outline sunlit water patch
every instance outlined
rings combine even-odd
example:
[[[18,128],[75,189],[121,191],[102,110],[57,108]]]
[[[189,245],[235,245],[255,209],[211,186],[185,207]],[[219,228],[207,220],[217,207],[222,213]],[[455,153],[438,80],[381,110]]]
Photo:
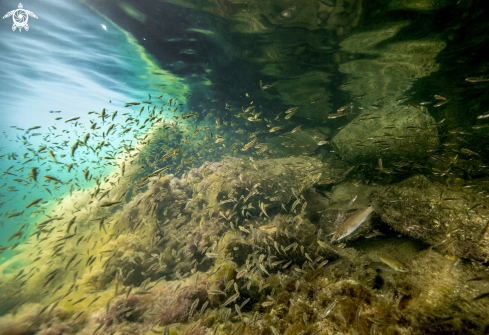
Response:
[[[135,40],[130,34],[123,31],[101,15],[95,13],[86,6],[75,1],[46,1],[41,3],[26,3],[25,8],[35,13],[39,19],[30,18],[30,31],[13,32],[9,29],[0,29],[1,56],[2,66],[0,72],[2,87],[0,97],[2,104],[0,129],[2,133],[0,168],[2,172],[2,208],[5,212],[2,222],[1,245],[25,223],[41,219],[47,208],[52,208],[63,197],[83,188],[95,186],[103,176],[112,171],[120,153],[116,148],[121,142],[129,149],[136,144],[135,134],[143,133],[150,128],[138,126],[130,132],[126,113],[132,109],[124,107],[126,102],[136,99],[140,100],[168,85],[167,92],[177,92],[185,87],[179,78],[160,68],[157,63]],[[18,6],[12,1],[2,3],[2,10]],[[142,111],[138,110],[140,117],[148,116],[149,107]],[[5,261],[15,250],[8,250],[2,256]],[[19,236],[14,241],[20,242],[26,239]],[[162,99],[168,95],[154,94]],[[1,22],[7,25],[7,19]]]

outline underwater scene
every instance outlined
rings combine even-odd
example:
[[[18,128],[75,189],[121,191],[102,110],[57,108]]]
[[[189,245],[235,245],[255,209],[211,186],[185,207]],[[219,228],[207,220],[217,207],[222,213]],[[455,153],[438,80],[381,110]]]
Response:
[[[145,335],[158,335],[489,334],[489,56],[489,12],[480,0],[28,0],[0,0],[0,335]]]

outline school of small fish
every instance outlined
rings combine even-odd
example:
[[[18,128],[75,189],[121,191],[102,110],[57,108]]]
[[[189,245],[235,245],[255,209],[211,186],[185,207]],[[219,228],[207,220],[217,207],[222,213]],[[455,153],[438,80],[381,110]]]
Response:
[[[330,222],[323,228],[316,223],[325,209],[315,194],[331,195],[327,186],[343,181],[350,172],[369,168],[376,179],[388,178],[407,169],[427,169],[436,176],[450,176],[450,169],[426,168],[415,162],[391,163],[392,167],[385,167],[380,156],[375,167],[365,164],[346,168],[338,157],[323,162],[313,154],[330,143],[324,136],[315,135],[315,148],[305,148],[301,156],[280,158],[267,141],[279,136],[294,142],[293,133],[316,131],[292,122],[299,107],[289,108],[272,117],[251,102],[236,113],[233,106],[225,102],[221,110],[187,111],[185,102],[192,94],[163,101],[161,95],[154,99],[149,93],[146,101],[125,103],[124,113],[103,108],[100,112],[88,112],[89,117],[55,118],[70,128],[52,125],[43,133],[37,133],[42,127],[18,128],[17,142],[25,148],[25,152],[0,153],[0,158],[11,165],[2,171],[3,226],[20,227],[6,239],[9,245],[0,246],[0,254],[8,251],[24,257],[19,269],[13,262],[5,271],[0,290],[8,303],[8,312],[14,314],[32,302],[41,305],[28,326],[40,330],[50,314],[63,309],[74,311],[67,318],[79,328],[88,325],[91,311],[96,326],[89,329],[94,333],[117,334],[123,323],[131,334],[178,334],[206,328],[211,334],[265,333],[283,334],[288,326],[279,322],[271,323],[271,314],[300,315],[291,321],[304,334],[322,334],[327,327],[357,331],[367,322],[372,329],[387,328],[389,323],[368,314],[366,305],[357,306],[353,314],[346,317],[345,306],[353,300],[340,290],[324,298],[313,294],[308,282],[324,278],[326,288],[333,283],[335,264],[342,251],[369,222],[377,210],[377,204],[357,205],[359,195],[347,199],[337,226]],[[451,131],[459,141],[445,151],[430,153],[431,159],[455,165],[459,155],[478,162],[482,154],[462,146],[464,130]],[[391,269],[396,276],[410,275],[410,266],[385,253],[377,252],[371,258],[374,269]],[[356,101],[337,109],[328,119],[353,118],[358,105]],[[388,233],[370,229],[361,233],[366,239],[383,238]],[[160,315],[184,308],[182,314],[166,322]],[[436,108],[450,102],[448,98],[435,94]],[[273,90],[275,86],[259,81],[260,90]],[[352,281],[367,283],[373,280],[352,276]],[[484,78],[466,78],[469,83],[486,82]],[[478,115],[477,120],[489,118],[488,112]],[[22,192],[14,185],[30,188],[30,192]],[[37,286],[36,297],[26,288]],[[358,121],[376,120],[373,114]],[[466,188],[478,187],[479,183],[461,185]],[[381,108],[381,97],[371,109]],[[410,97],[401,97],[395,103],[409,101]],[[32,144],[34,138],[42,138],[42,144]],[[410,130],[419,132],[425,129],[414,126]],[[408,104],[417,108],[428,103]],[[300,145],[288,142],[285,147]],[[478,129],[489,124],[477,124]],[[440,127],[443,120],[432,126]]]

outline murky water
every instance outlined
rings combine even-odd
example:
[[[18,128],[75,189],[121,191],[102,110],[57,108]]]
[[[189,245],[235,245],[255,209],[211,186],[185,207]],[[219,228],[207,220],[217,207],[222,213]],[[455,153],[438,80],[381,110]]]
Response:
[[[0,155],[1,185],[0,334],[479,334],[487,332],[489,166],[487,162],[489,115],[487,109],[486,13],[480,1],[332,0],[294,2],[284,1],[98,1],[60,2],[0,3],[5,14],[0,31],[2,141]],[[34,13],[20,33],[14,19],[30,13]]]

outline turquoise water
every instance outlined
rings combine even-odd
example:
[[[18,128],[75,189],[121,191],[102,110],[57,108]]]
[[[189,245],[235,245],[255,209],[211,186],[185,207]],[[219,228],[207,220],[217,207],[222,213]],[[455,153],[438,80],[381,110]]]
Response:
[[[125,101],[140,100],[156,90],[157,85],[165,84],[165,77],[154,74],[157,65],[148,60],[131,38],[114,24],[76,1],[49,1],[41,3],[25,3],[25,8],[32,4],[31,10],[41,19],[30,19],[32,31],[14,34],[11,30],[1,29],[2,52],[1,89],[0,99],[3,103],[0,129],[3,133],[1,169],[6,170],[14,163],[15,168],[11,171],[22,183],[3,178],[3,190],[13,186],[15,191],[2,194],[3,209],[9,213],[22,211],[26,203],[39,198],[46,201],[67,196],[67,187],[48,188],[51,193],[30,181],[30,170],[35,167],[40,169],[40,179],[44,169],[52,169],[57,178],[64,181],[74,178],[73,173],[66,172],[71,160],[59,156],[71,157],[71,148],[78,138],[82,139],[92,125],[89,120],[98,121],[98,127],[108,128],[111,122],[110,118],[116,110],[120,110],[115,121],[121,120]],[[87,167],[97,168],[101,176],[111,171],[112,166],[101,163],[92,151],[81,149],[78,154],[85,156]],[[7,222],[3,220],[1,245],[23,222]],[[33,156],[33,150],[37,152],[40,147],[45,147],[44,154],[51,150],[58,158],[55,164],[51,158],[42,161],[38,159],[29,161]],[[130,134],[124,137],[117,133],[117,141],[124,141],[130,146],[134,139]],[[105,107],[109,121],[101,122],[94,116],[99,114]],[[94,180],[86,181],[80,175],[79,187],[90,187],[94,185]],[[1,8],[17,7],[17,3],[4,1]],[[90,142],[94,148],[103,138],[97,139],[92,136]],[[32,216],[27,210],[22,221],[29,222]],[[74,117],[80,118],[68,124],[64,121]],[[5,252],[2,256],[8,260],[12,252]],[[21,159],[20,172],[15,172]],[[7,27],[9,23],[4,19],[3,23]],[[101,151],[113,149],[108,146]],[[30,127],[41,127],[30,131]]]
[[[489,195],[489,139],[487,35],[487,14],[482,1],[330,0],[293,2],[282,1],[57,1],[25,1],[22,6],[39,17],[29,17],[29,31],[12,31],[12,16],[0,21],[0,335],[15,334],[430,334],[487,334],[487,287]],[[17,8],[20,4],[9,0],[0,3],[3,14]]]

